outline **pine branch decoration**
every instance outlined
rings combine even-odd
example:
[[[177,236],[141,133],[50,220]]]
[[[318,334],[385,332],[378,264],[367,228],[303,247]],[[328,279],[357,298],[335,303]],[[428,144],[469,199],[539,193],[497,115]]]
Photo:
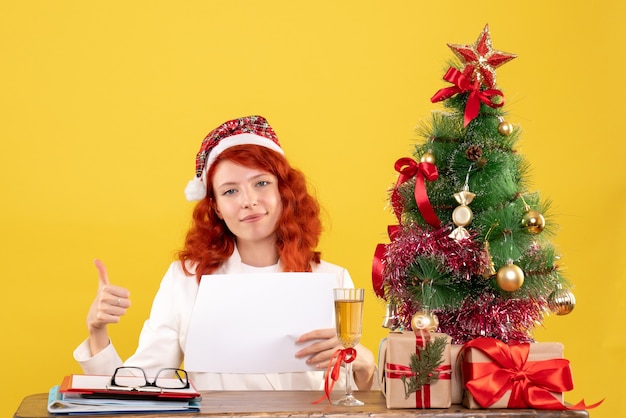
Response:
[[[439,371],[435,370],[444,362],[443,356],[444,350],[447,344],[447,337],[437,337],[425,343],[423,347],[417,347],[418,352],[411,355],[410,366],[412,373],[410,377],[403,375],[401,378],[405,388],[405,400],[413,393],[417,392],[425,385],[431,384],[438,380],[439,376]]]

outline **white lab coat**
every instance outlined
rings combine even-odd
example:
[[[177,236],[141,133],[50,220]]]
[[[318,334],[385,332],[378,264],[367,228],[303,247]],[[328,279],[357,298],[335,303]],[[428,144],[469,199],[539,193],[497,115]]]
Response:
[[[139,342],[136,352],[123,363],[112,343],[95,356],[91,355],[87,339],[74,350],[74,357],[80,364],[85,374],[103,374],[112,375],[116,367],[124,365],[142,367],[148,376],[153,376],[159,369],[167,367],[180,367],[183,360],[188,328],[198,287],[196,276],[188,276],[184,274],[179,260],[172,263],[163,278],[158,291],[154,299],[149,319],[145,322],[139,338]],[[324,370],[293,373],[241,374],[213,373],[188,373],[198,390],[324,390]],[[336,275],[336,287],[355,287],[347,270],[341,267],[323,261],[313,266],[314,272],[325,273],[332,273]],[[233,255],[217,270],[215,274],[245,273],[265,270],[244,265],[236,248]],[[342,372],[342,378],[336,383],[335,388],[345,388],[345,377]]]

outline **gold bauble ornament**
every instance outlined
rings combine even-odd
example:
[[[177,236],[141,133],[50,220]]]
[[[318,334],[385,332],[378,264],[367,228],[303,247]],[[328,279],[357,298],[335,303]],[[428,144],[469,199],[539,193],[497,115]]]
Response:
[[[557,283],[557,288],[549,296],[547,302],[550,310],[557,315],[566,315],[572,312],[575,306],[576,302],[574,294],[568,290],[562,289],[561,285]]]
[[[412,316],[411,323],[411,327],[413,331],[418,331],[435,332],[439,325],[439,321],[436,315],[426,311],[418,311]]]
[[[498,131],[500,135],[505,136],[509,136],[513,131],[513,125],[510,123],[505,121],[501,121],[498,126]]]
[[[528,232],[532,234],[537,234],[543,231],[545,224],[545,220],[542,214],[535,210],[528,210],[524,215],[522,219],[522,225],[526,230]]]
[[[522,287],[524,280],[524,274],[523,270],[519,267],[512,263],[508,263],[499,269],[496,274],[496,283],[502,290],[510,292],[517,290]]]
[[[433,154],[429,151],[429,152],[424,153],[420,159],[420,162],[425,162],[433,164],[435,164],[435,158]]]

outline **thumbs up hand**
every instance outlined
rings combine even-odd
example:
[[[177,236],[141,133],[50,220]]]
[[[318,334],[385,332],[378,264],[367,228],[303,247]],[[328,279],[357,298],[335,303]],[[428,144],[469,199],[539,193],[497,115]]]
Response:
[[[110,284],[106,268],[101,260],[93,260],[98,272],[98,290],[95,298],[91,305],[87,315],[87,325],[89,333],[89,343],[93,356],[110,344],[106,327],[108,324],[120,322],[122,316],[124,315],[131,304],[129,297],[131,292],[122,287]]]

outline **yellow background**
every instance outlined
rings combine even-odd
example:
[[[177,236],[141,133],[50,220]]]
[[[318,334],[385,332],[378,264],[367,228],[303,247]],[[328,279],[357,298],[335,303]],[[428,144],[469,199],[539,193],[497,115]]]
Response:
[[[409,155],[416,137],[413,127],[439,107],[428,100],[436,90],[448,84],[441,79],[452,54],[445,43],[473,43],[485,24],[489,23],[494,47],[520,56],[498,69],[498,86],[505,92],[508,120],[524,129],[520,150],[532,165],[531,187],[554,202],[549,222],[560,224],[555,240],[561,251],[567,277],[576,285],[577,307],[569,317],[550,317],[536,335],[539,341],[562,341],[573,367],[576,389],[565,396],[568,401],[607,399],[592,417],[619,417],[626,371],[624,236],[626,227],[623,121],[625,12],[624,2],[523,1],[276,1],[5,1],[0,8],[0,115],[1,277],[0,416],[11,416],[25,395],[47,391],[67,374],[80,372],[71,352],[85,336],[85,314],[97,288],[97,275],[91,259],[103,258],[115,283],[131,288],[133,307],[111,334],[123,358],[131,354],[163,272],[182,243],[192,205],[184,200],[183,187],[193,174],[195,154],[205,133],[229,118],[255,113],[264,114],[275,128],[290,160],[306,173],[324,208],[326,231],[320,247],[327,260],[348,267],[358,285],[370,289],[371,258],[377,242],[386,242],[386,226],[394,220],[386,206],[387,189],[395,180],[395,159]],[[384,308],[369,290],[363,341],[375,351],[387,331],[380,326]],[[242,332],[254,325],[252,311],[250,323],[240,324]]]

